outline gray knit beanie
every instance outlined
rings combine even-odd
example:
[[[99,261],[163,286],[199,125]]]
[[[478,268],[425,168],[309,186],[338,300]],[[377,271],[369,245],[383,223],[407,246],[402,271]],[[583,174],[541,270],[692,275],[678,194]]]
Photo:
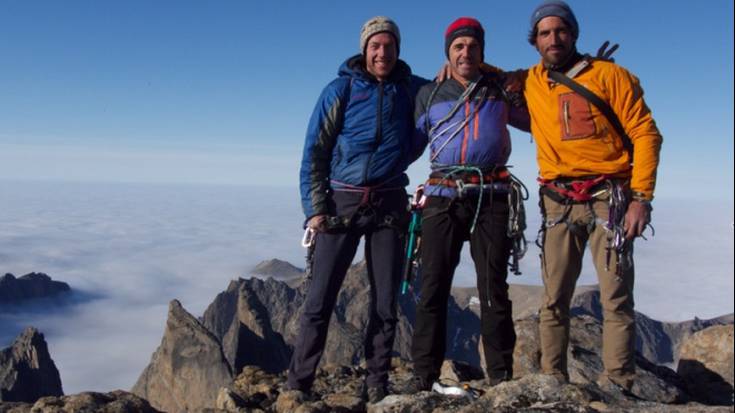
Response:
[[[560,0],[546,0],[533,11],[530,20],[530,30],[528,36],[528,40],[530,44],[535,46],[537,31],[537,25],[539,21],[546,17],[555,16],[564,20],[569,27],[575,40],[578,39],[579,33],[578,23],[574,14],[568,4]]]
[[[396,23],[388,17],[381,16],[377,16],[370,19],[362,26],[360,34],[360,52],[364,55],[369,38],[378,33],[385,32],[392,34],[394,36],[398,53],[400,50],[400,44],[401,38],[399,29]]]

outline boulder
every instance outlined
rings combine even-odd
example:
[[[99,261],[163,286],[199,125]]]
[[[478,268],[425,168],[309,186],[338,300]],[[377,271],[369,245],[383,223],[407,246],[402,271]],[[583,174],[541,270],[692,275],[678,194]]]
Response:
[[[150,363],[143,372],[132,389],[133,393],[148,400],[155,408],[169,412],[194,411],[201,408],[214,406],[220,388],[230,383],[232,379],[232,373],[222,351],[221,345],[215,336],[211,333],[196,319],[185,310],[176,299],[170,302],[166,328],[160,345],[153,355]]]
[[[11,346],[0,351],[0,401],[34,402],[38,399],[45,396],[62,396],[63,392],[59,372],[50,356],[44,336],[34,328],[30,327],[24,330],[15,340]]]
[[[733,325],[727,326],[714,326],[695,333],[684,342],[681,348],[677,372],[683,377],[692,393],[697,396],[698,400],[708,403],[729,405],[733,404],[733,373],[735,369],[733,359]]]

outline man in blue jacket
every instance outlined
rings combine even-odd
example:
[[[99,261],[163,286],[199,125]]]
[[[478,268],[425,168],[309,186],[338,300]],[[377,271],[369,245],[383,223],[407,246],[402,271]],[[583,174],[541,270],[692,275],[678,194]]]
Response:
[[[375,17],[365,23],[360,34],[361,53],[348,59],[339,69],[339,76],[324,89],[315,107],[307,131],[300,174],[302,204],[308,227],[316,232],[313,260],[313,276],[306,297],[288,375],[288,388],[309,393],[315,373],[324,349],[330,317],[347,270],[353,259],[361,237],[365,236],[365,254],[371,291],[371,300],[365,346],[368,375],[366,380],[368,401],[377,402],[385,396],[392,348],[397,320],[396,299],[401,270],[405,226],[408,220],[405,170],[420,152],[411,146],[413,130],[413,98],[422,80],[412,75],[409,66],[399,59],[400,35],[397,25],[386,17]]]
[[[484,72],[480,70],[484,52],[484,31],[477,19],[462,17],[453,22],[445,32],[445,49],[451,71],[451,80],[424,85],[418,93],[415,112],[418,147],[429,145],[432,172],[424,188],[426,199],[423,211],[422,232],[422,282],[412,346],[415,377],[413,391],[430,390],[433,381],[438,379],[446,348],[447,305],[454,273],[464,241],[469,240],[477,275],[477,284],[480,301],[483,349],[490,385],[512,378],[512,355],[516,337],[512,319],[512,304],[508,297],[507,266],[512,252],[519,258],[525,248],[522,232],[524,226],[519,194],[520,184],[512,178],[505,165],[512,149],[507,123],[526,132],[529,128],[529,117],[524,102],[504,91],[504,75],[499,71]]]

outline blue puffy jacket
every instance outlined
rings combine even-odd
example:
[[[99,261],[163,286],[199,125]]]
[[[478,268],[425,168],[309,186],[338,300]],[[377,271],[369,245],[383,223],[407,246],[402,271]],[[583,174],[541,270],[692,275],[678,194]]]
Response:
[[[308,125],[300,172],[300,187],[303,211],[308,219],[316,215],[333,213],[328,206],[330,191],[344,184],[354,186],[372,186],[388,184],[402,187],[408,184],[408,178],[404,172],[420,153],[412,144],[413,122],[413,101],[418,88],[429,81],[412,75],[409,66],[399,59],[388,80],[381,82],[365,71],[364,56],[356,55],[344,62],[339,69],[339,77],[327,85],[318,100]]]

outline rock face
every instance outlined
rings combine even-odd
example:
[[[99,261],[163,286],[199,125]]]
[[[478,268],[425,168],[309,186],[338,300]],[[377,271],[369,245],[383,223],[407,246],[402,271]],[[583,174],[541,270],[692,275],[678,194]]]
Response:
[[[155,408],[169,412],[195,411],[202,408],[214,406],[219,388],[228,384],[232,379],[230,368],[225,358],[219,341],[196,319],[187,312],[178,301],[174,300],[170,303],[165,332],[159,347],[153,355],[150,363],[143,372],[133,388],[132,393],[148,400]]]
[[[9,273],[0,278],[0,305],[9,304],[17,304],[26,300],[51,297],[71,291],[69,285],[63,282],[53,280],[46,274],[33,272],[17,278],[12,274]]]
[[[62,396],[63,392],[59,373],[49,354],[47,345],[43,335],[33,328],[29,327],[17,337],[11,347],[4,349],[0,352],[0,401],[33,402],[44,396]]]
[[[239,372],[245,365],[256,364],[269,372],[278,372],[287,368],[298,327],[298,322],[308,283],[304,282],[295,287],[271,278],[264,280],[253,278],[232,281],[225,292],[219,294],[205,312],[202,318],[202,324],[222,342],[224,352],[234,372]],[[360,263],[350,268],[338,297],[335,312],[331,318],[328,338],[322,364],[358,364],[364,355],[364,335],[368,322],[369,288],[365,263]],[[448,354],[452,359],[478,365],[480,358],[477,348],[478,341],[479,319],[469,308],[461,308],[450,298],[449,313],[450,327],[447,332]],[[411,302],[413,295],[399,297],[399,320],[394,348],[397,355],[409,359],[415,304]]]
[[[118,390],[107,393],[86,392],[74,395],[59,397],[44,397],[32,404],[28,403],[14,403],[0,404],[0,413],[43,413],[76,412],[121,413],[160,413],[159,410],[153,409],[147,401],[131,393]]]
[[[707,403],[733,405],[733,377],[735,369],[733,355],[733,325],[728,326],[713,326],[694,334],[685,341],[681,348],[678,372],[684,379],[693,393],[702,396],[698,399]]]

